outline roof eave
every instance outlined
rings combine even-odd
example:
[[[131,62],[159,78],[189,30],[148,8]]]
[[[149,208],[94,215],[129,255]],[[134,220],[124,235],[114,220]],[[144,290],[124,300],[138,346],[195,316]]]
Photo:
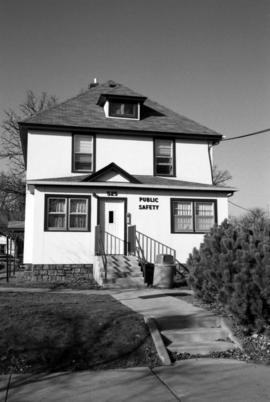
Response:
[[[143,136],[158,137],[162,137],[166,134],[166,137],[186,139],[203,140],[211,142],[213,144],[219,143],[222,139],[222,135],[217,133],[210,134],[210,133],[179,132],[166,131],[162,131],[158,132],[154,130],[140,130],[103,128],[89,127],[74,126],[70,125],[65,125],[45,124],[39,123],[19,122],[20,132],[27,132],[28,129],[34,129],[42,131],[48,130],[53,131],[58,131],[62,132],[65,131],[88,132],[99,134],[111,134],[126,135]],[[26,139],[26,146],[27,144],[27,137]]]
[[[221,192],[230,193],[234,193],[237,189],[229,187],[222,187],[214,186],[210,187],[198,186],[182,186],[162,185],[158,184],[136,183],[112,182],[72,182],[60,181],[56,182],[51,180],[52,181],[32,180],[28,180],[27,183],[28,185],[41,186],[63,186],[70,187],[68,186],[77,187],[101,187],[109,188],[113,187],[130,188],[136,188],[140,189],[142,188],[146,189],[175,190],[192,191]]]

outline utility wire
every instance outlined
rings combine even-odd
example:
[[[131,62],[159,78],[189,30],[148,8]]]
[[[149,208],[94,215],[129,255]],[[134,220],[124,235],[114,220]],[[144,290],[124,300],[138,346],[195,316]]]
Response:
[[[255,132],[247,134],[234,137],[229,138],[225,138],[221,140],[223,141],[228,141],[242,138],[256,135],[265,133],[270,131],[270,128],[267,129],[263,130],[262,130]]]
[[[233,201],[227,201],[232,205],[248,212],[252,212],[252,210],[245,208],[239,205],[232,202]]]

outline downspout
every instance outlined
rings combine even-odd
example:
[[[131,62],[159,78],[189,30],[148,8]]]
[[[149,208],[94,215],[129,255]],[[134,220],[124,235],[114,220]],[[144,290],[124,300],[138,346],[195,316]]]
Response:
[[[211,154],[211,151],[214,145],[208,142],[208,154],[210,166],[211,174],[212,185],[214,184],[213,181],[213,166]]]

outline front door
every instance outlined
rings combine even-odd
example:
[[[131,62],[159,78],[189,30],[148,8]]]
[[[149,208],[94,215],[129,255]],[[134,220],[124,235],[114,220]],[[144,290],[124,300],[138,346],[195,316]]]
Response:
[[[125,254],[125,228],[126,224],[125,219],[125,207],[126,199],[102,199],[102,198],[98,201],[100,202],[99,209],[99,223],[101,227],[104,237],[103,239],[105,251],[106,254]]]

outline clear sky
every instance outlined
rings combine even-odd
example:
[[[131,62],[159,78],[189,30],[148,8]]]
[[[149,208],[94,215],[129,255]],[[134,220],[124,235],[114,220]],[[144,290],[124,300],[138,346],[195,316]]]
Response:
[[[95,77],[100,81],[111,79],[120,82],[178,112],[230,137],[270,128],[269,110],[270,102],[270,55],[269,51],[270,33],[270,0],[58,0],[0,0],[0,119],[4,109],[15,108],[24,100],[26,91],[31,88],[37,95],[44,91],[57,96],[60,101],[75,95]],[[233,176],[232,184],[240,190],[231,200],[247,208],[259,206],[267,209],[270,204],[270,132],[245,139],[225,142],[216,147],[214,152],[215,162],[223,169],[228,169]],[[242,212],[233,206],[230,212],[235,215]],[[0,169],[5,167],[1,161]]]

